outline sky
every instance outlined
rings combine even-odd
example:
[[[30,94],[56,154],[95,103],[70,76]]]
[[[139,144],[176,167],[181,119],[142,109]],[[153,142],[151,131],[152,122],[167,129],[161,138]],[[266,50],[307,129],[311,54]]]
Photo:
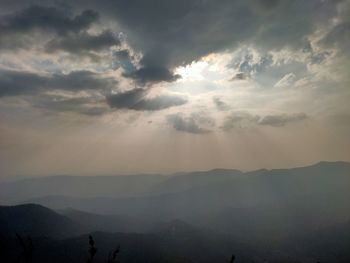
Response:
[[[99,174],[162,173],[220,168],[235,168],[245,170],[301,166],[325,160],[332,161],[337,160],[350,161],[350,47],[350,0],[148,0],[85,0],[69,1],[1,0],[0,5],[0,178],[23,176],[64,174],[90,175]]]

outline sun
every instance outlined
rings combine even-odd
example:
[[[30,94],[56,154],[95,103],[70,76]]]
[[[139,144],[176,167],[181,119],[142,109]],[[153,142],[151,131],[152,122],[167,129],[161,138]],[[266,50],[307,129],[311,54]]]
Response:
[[[181,66],[176,68],[175,71],[175,73],[180,75],[183,80],[201,80],[205,79],[205,77],[203,73],[205,70],[207,68],[211,65],[206,61],[201,60],[201,61],[192,62],[192,63],[185,66]]]

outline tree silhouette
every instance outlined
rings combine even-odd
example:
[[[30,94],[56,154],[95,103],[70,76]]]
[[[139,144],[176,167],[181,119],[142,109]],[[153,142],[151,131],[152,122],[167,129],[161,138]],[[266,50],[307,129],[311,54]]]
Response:
[[[90,246],[88,251],[89,253],[89,257],[87,261],[87,263],[92,263],[93,261],[93,259],[97,252],[97,248],[95,246],[95,241],[94,241],[92,236],[90,234],[89,236],[89,246]]]
[[[32,263],[30,262],[32,262],[34,247],[33,242],[30,236],[29,235],[25,241],[22,237],[22,236],[17,233],[16,232],[16,237],[22,249],[18,262]]]
[[[119,263],[118,259],[117,258],[118,253],[119,255],[120,250],[120,246],[118,246],[115,250],[110,252],[109,254],[107,263]]]

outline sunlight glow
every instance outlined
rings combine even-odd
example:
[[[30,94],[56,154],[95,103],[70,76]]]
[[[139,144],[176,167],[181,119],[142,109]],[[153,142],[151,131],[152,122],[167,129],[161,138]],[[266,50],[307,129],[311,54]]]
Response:
[[[198,61],[196,62],[192,62],[192,63],[185,66],[182,66],[175,69],[176,74],[177,74],[181,75],[182,79],[187,80],[201,80],[205,79],[205,76],[203,76],[203,72],[209,65],[209,63],[205,61]]]

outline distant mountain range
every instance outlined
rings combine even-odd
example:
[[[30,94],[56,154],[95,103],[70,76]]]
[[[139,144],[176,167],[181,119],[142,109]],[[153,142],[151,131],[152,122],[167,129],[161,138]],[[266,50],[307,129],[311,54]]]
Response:
[[[350,223],[339,224],[291,238],[281,242],[261,245],[251,244],[230,236],[203,228],[199,228],[180,220],[173,220],[169,222],[157,223],[149,233],[119,233],[96,232],[99,228],[96,222],[109,222],[113,217],[102,215],[89,215],[81,211],[63,211],[73,216],[74,220],[42,206],[29,204],[9,207],[0,207],[0,223],[6,222],[6,228],[1,223],[0,234],[0,250],[2,262],[15,262],[22,251],[19,241],[15,238],[15,233],[19,234],[26,240],[27,235],[30,235],[35,249],[33,253],[34,262],[40,263],[49,262],[55,263],[64,262],[86,262],[88,246],[88,234],[92,235],[95,241],[98,252],[94,262],[106,262],[107,254],[117,247],[121,247],[119,262],[131,263],[140,262],[221,262],[228,262],[231,254],[235,254],[238,262],[316,262],[316,260],[323,260],[320,262],[348,262],[350,255],[348,249],[350,242]],[[94,224],[89,224],[83,216],[87,216],[91,218],[98,218]],[[63,232],[66,239],[62,238]]]
[[[314,165],[305,167],[286,169],[260,170],[249,172],[242,172],[238,170],[216,169],[208,171],[184,173],[169,175],[149,175],[101,176],[55,176],[24,179],[13,182],[0,183],[0,199],[3,204],[14,204],[37,198],[52,196],[64,196],[70,198],[125,198],[134,197],[155,196],[163,194],[177,193],[196,189],[209,189],[215,187],[221,187],[228,184],[227,188],[247,194],[247,191],[251,191],[262,190],[257,188],[267,188],[266,191],[271,190],[277,194],[284,193],[285,188],[297,191],[303,194],[311,188],[315,188],[319,187],[318,191],[327,190],[328,187],[337,187],[349,183],[350,163],[344,162],[321,162]],[[245,184],[251,185],[246,189],[239,187]],[[232,188],[235,184],[236,188]]]
[[[45,245],[63,247],[74,245],[86,246],[86,234],[99,231],[98,236],[103,236],[109,242],[101,240],[101,245],[106,248],[120,240],[131,246],[137,245],[140,252],[148,255],[148,250],[162,254],[159,250],[171,251],[169,255],[178,255],[176,262],[190,262],[201,257],[200,253],[195,255],[189,249],[193,243],[203,244],[203,255],[224,260],[232,248],[224,244],[232,244],[249,263],[253,257],[257,263],[261,258],[270,259],[287,258],[302,259],[307,262],[323,259],[327,262],[350,262],[349,253],[345,252],[350,236],[349,226],[350,218],[350,163],[342,162],[321,162],[312,166],[288,169],[260,170],[249,172],[242,172],[237,170],[217,169],[209,171],[176,174],[171,176],[155,175],[107,176],[80,177],[76,176],[60,176],[35,178],[0,184],[0,199],[4,205],[30,203],[39,204],[43,206],[29,204],[12,207],[0,207],[0,236],[6,237],[11,244],[11,233],[18,232],[46,240]],[[168,237],[172,235],[172,229],[176,229],[176,238],[168,243],[167,238],[157,239],[164,236]],[[130,256],[126,262],[133,262],[134,257]],[[56,241],[70,237],[70,241]],[[153,258],[156,263],[161,258]]]
[[[140,195],[148,191],[150,188],[166,179],[166,177],[161,175],[137,175],[115,176],[59,176],[41,177],[25,179],[13,182],[0,183],[0,199],[2,203],[15,203],[22,202],[29,199],[34,198],[51,195],[77,197],[96,197],[100,196],[113,197],[123,197]]]
[[[147,175],[112,177],[52,177],[28,179],[0,185],[2,200],[11,200],[13,196],[22,197],[18,202],[37,203],[55,209],[65,209],[70,208],[100,214],[113,214],[130,218],[136,218],[151,222],[181,219],[196,225],[251,238],[259,237],[265,239],[266,235],[276,238],[295,233],[343,222],[350,219],[350,211],[348,201],[350,197],[350,164],[343,162],[322,162],[312,166],[289,169],[261,170],[245,173],[235,170],[224,170],[220,169],[204,172],[196,172],[171,176]],[[139,178],[140,186],[136,183]],[[113,193],[110,189],[117,189]]]

